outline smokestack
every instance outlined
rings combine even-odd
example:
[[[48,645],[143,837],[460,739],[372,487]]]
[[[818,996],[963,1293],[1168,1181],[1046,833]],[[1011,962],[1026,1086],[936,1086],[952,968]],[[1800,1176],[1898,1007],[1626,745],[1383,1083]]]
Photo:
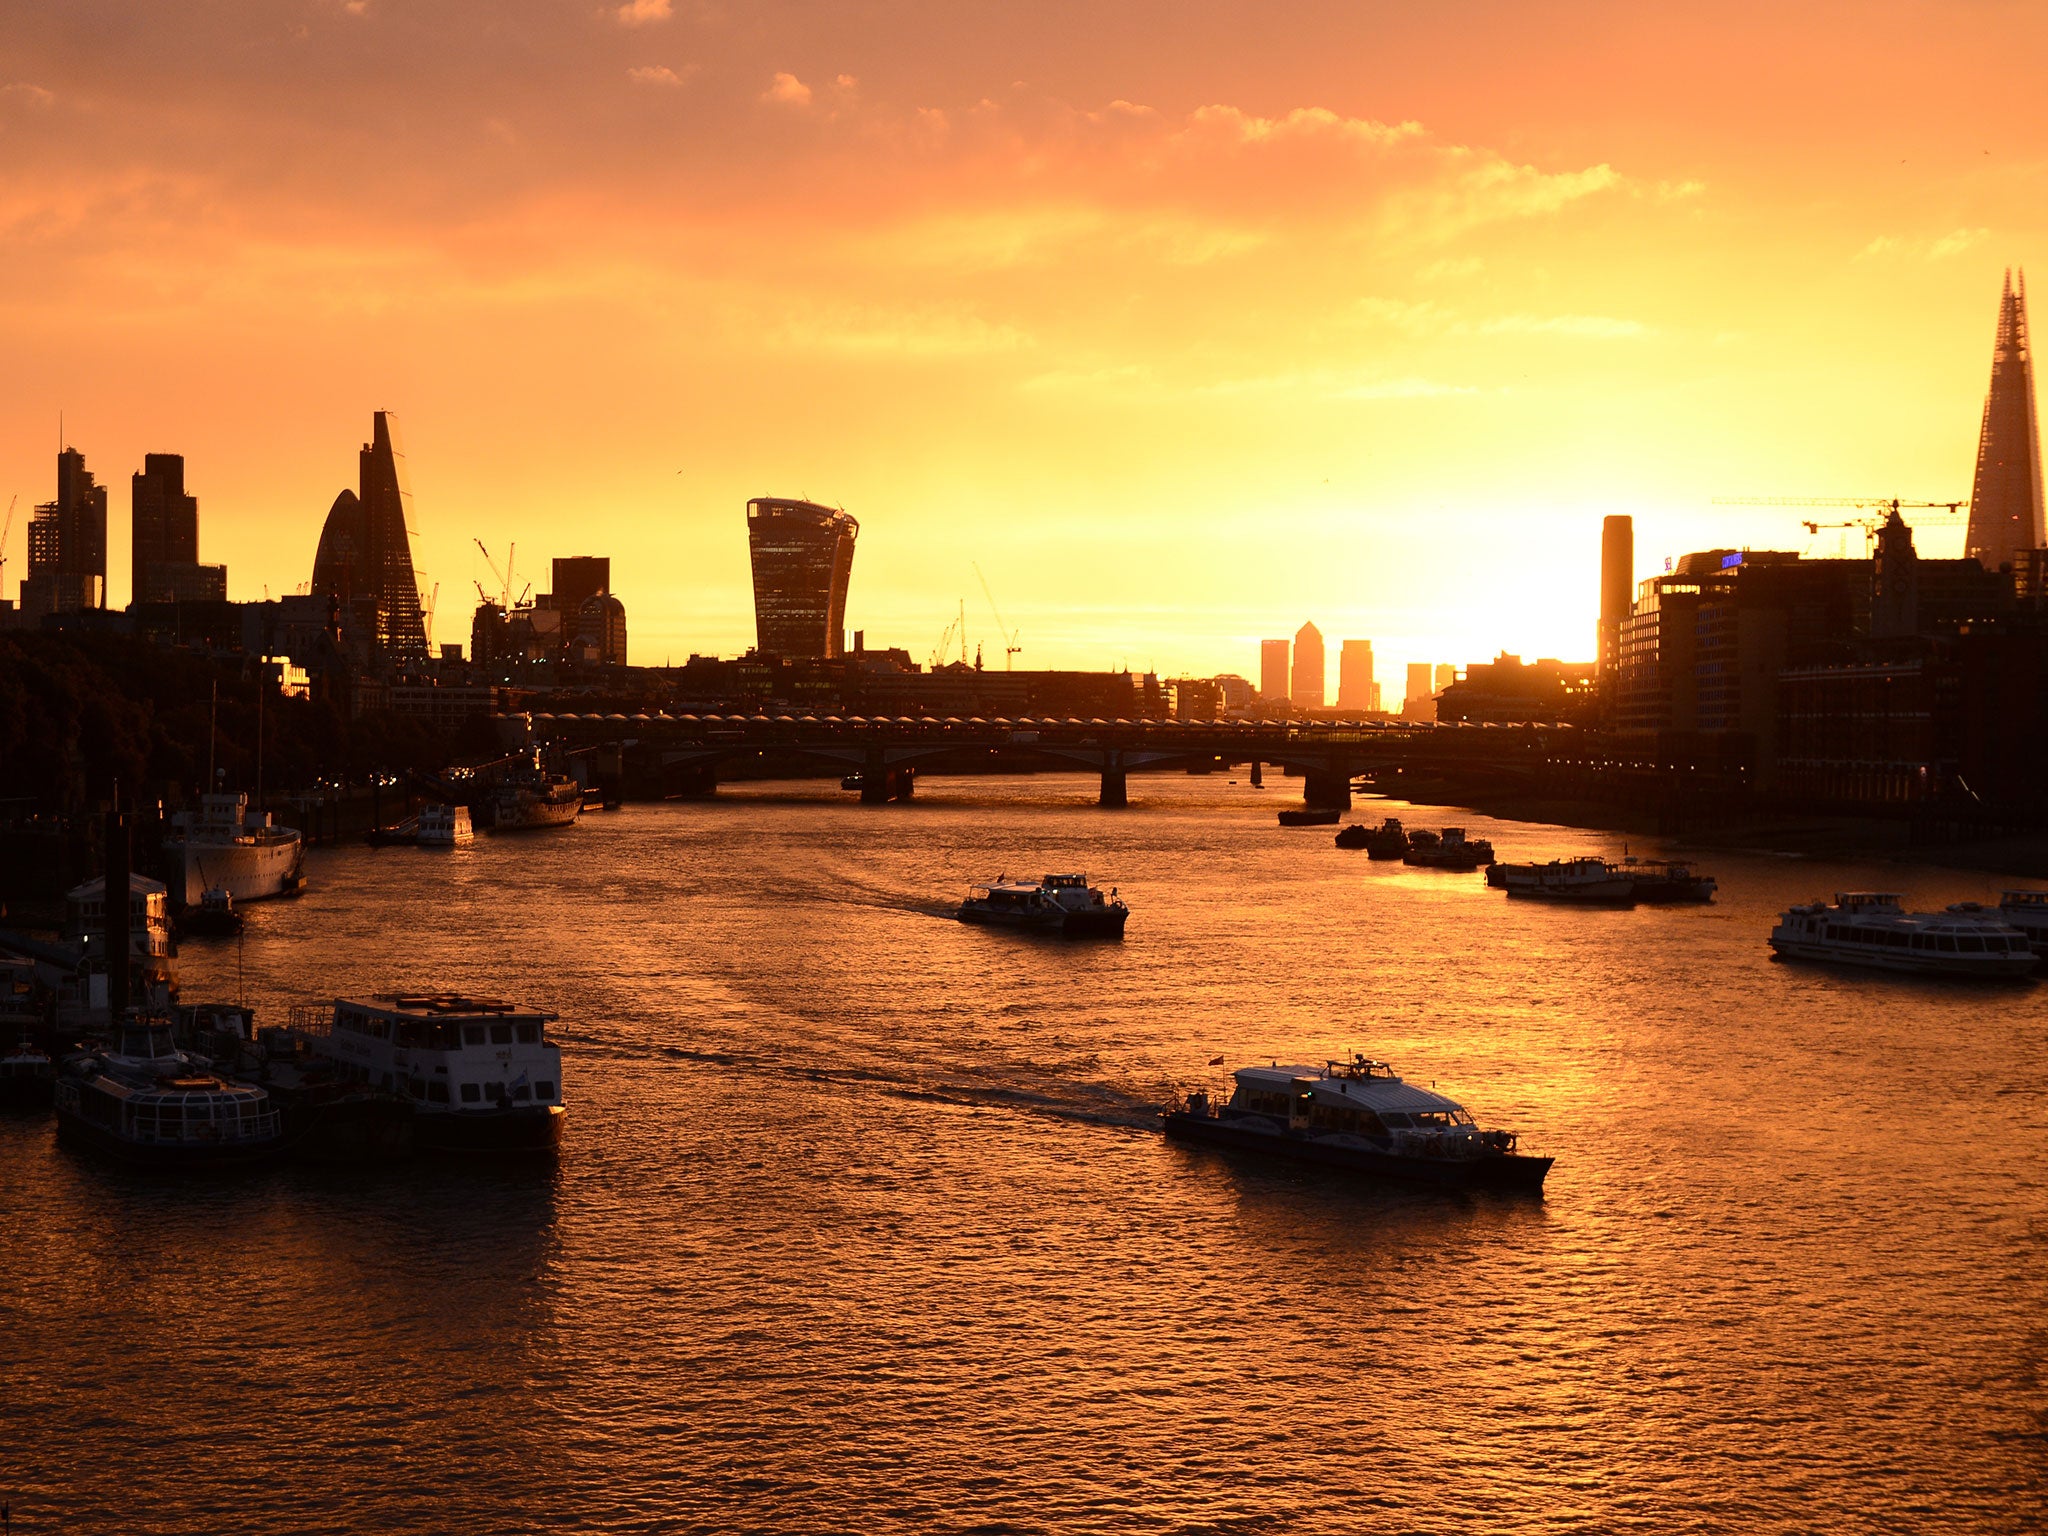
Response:
[[[110,1027],[117,1033],[125,1020],[128,1004],[129,958],[131,948],[129,895],[131,854],[128,824],[117,797],[105,821],[106,862],[104,912],[104,929],[107,972],[107,998]]]
[[[1632,518],[1626,515],[1607,516],[1603,521],[1597,663],[1602,692],[1611,700],[1618,673],[1620,628],[1631,610],[1633,579],[1633,541]]]

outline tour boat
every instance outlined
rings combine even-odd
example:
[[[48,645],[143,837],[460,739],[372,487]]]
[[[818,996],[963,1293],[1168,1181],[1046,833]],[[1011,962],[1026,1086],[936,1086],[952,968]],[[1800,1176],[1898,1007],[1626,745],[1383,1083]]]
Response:
[[[1039,883],[1002,881],[972,887],[955,915],[963,922],[1010,927],[1077,937],[1095,936],[1121,937],[1128,917],[1128,907],[1113,888],[1107,895],[1089,884],[1086,874],[1045,874]]]
[[[1997,911],[2003,921],[2025,934],[2037,958],[2048,960],[2048,890],[2008,890],[2003,892]]]
[[[1196,1092],[1162,1115],[1168,1136],[1241,1150],[1266,1152],[1352,1172],[1458,1187],[1539,1192],[1554,1159],[1520,1153],[1513,1132],[1480,1129],[1465,1108],[1445,1095],[1404,1082],[1388,1064],[1357,1055],[1347,1062],[1239,1068],[1229,1102],[1213,1107],[1207,1092]]]
[[[1386,818],[1380,827],[1371,832],[1366,843],[1370,859],[1379,860],[1403,859],[1406,855],[1409,845],[1406,833],[1400,821],[1395,818]]]
[[[558,1016],[500,1001],[457,994],[405,994],[335,1001],[331,1013],[301,1014],[293,1023],[310,1035],[312,1052],[340,1063],[355,1079],[412,1100],[414,1144],[422,1149],[486,1152],[551,1151],[558,1142],[564,1118],[559,1048],[544,1031]]]
[[[2019,979],[2031,975],[2037,960],[2024,932],[1982,912],[1906,913],[1896,892],[1837,893],[1833,907],[1819,901],[1787,909],[1771,932],[1768,943],[1780,956],[1893,971],[1991,979]]]
[[[1445,827],[1440,834],[1414,833],[1409,850],[1403,857],[1405,863],[1418,867],[1464,871],[1474,870],[1494,863],[1494,849],[1486,839],[1468,839],[1461,827]],[[1424,838],[1431,839],[1425,843],[1417,840]]]
[[[1633,883],[1633,892],[1636,902],[1658,904],[1707,903],[1713,900],[1718,885],[1713,877],[1694,873],[1687,864],[1673,861],[1626,859],[1622,867]]]
[[[250,812],[246,794],[203,794],[199,813],[179,812],[173,819],[173,833],[164,844],[174,872],[172,885],[182,906],[197,906],[208,889],[225,888],[237,904],[296,892],[303,853],[301,834],[295,829],[274,825],[268,812]]]
[[[430,804],[422,807],[417,818],[417,844],[422,847],[451,847],[469,844],[473,841],[473,830],[468,807],[459,805]]]
[[[530,764],[510,772],[500,783],[494,801],[493,829],[500,831],[536,829],[574,824],[584,805],[584,790],[575,779],[550,773],[541,767],[537,753]]]
[[[275,1154],[283,1144],[280,1119],[263,1088],[223,1079],[174,1046],[168,1020],[135,1016],[122,1022],[111,1047],[67,1062],[54,1090],[60,1138],[153,1170],[201,1170],[257,1163]]]
[[[1278,811],[1277,816],[1281,826],[1296,827],[1334,825],[1341,819],[1342,812],[1338,810],[1305,807]]]
[[[1566,860],[1501,866],[1501,886],[1513,897],[1573,904],[1628,906],[1636,901],[1634,880],[1599,857],[1580,857]]]

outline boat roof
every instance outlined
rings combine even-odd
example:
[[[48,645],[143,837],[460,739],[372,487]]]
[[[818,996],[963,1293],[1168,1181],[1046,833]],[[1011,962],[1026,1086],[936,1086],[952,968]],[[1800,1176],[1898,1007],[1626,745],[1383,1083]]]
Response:
[[[1403,1112],[1458,1110],[1464,1106],[1436,1091],[1419,1088],[1395,1076],[1356,1076],[1330,1073],[1328,1066],[1275,1064],[1265,1068],[1241,1068],[1234,1074],[1238,1082],[1277,1091],[1299,1091],[1296,1085],[1305,1083],[1313,1087],[1319,1097],[1362,1103],[1373,1109]]]
[[[1837,920],[1861,920],[1888,928],[1935,933],[1981,934],[1987,932],[2015,935],[2020,931],[2000,919],[1997,908],[1981,907],[1976,911],[1906,912],[1889,899],[1883,902],[1844,902],[1840,907],[1830,907],[1820,902],[1790,908],[1787,915],[1833,918]]]
[[[78,901],[103,896],[106,886],[106,877],[101,875],[73,887],[67,893],[67,899]],[[131,872],[128,878],[130,894],[168,894],[168,888],[165,884],[138,873]]]
[[[394,1018],[400,1017],[429,1020],[455,1018],[501,1018],[516,1017],[554,1020],[556,1015],[501,1000],[456,993],[407,993],[403,994],[379,994],[371,998],[342,998],[336,1000],[336,1007],[346,1006]]]

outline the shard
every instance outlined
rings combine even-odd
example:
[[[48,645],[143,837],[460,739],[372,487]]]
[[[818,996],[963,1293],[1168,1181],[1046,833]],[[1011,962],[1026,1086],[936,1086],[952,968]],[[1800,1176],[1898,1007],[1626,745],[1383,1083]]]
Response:
[[[2013,563],[2020,552],[2044,545],[2042,472],[2033,380],[2026,324],[2023,272],[2017,284],[2008,270],[2000,309],[1990,386],[1984,411],[1967,534],[1967,552],[1990,570]]]
[[[427,654],[427,638],[410,549],[409,518],[411,499],[389,412],[374,413],[372,442],[361,447],[358,492],[341,491],[327,517],[316,555],[312,592],[335,597],[352,609],[382,655],[400,661],[423,660]]]

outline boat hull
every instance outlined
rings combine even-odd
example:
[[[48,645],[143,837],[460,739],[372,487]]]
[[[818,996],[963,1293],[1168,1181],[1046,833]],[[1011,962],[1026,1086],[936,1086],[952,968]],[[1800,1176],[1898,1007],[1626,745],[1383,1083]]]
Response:
[[[1094,908],[1056,913],[1008,913],[991,911],[964,904],[956,915],[961,922],[1067,937],[1122,938],[1129,910],[1121,907]]]
[[[516,805],[499,804],[493,830],[502,832],[544,829],[572,825],[578,818],[583,807],[580,796],[574,799],[559,802],[537,798],[524,798]]]
[[[419,1151],[470,1154],[545,1154],[557,1150],[566,1118],[565,1108],[559,1104],[441,1112],[415,1111],[412,1121],[412,1143]]]
[[[281,896],[289,890],[302,858],[302,844],[298,832],[281,828],[290,835],[261,841],[226,843],[184,840],[170,844],[178,861],[180,889],[184,906],[198,908],[207,889],[225,888],[235,904]]]
[[[1504,886],[1509,897],[1566,904],[1621,907],[1634,906],[1636,899],[1633,881],[1617,880],[1570,885],[1520,885],[1510,882]]]
[[[1276,1129],[1259,1129],[1213,1117],[1171,1111],[1162,1117],[1165,1133],[1176,1140],[1274,1156],[1373,1177],[1459,1189],[1488,1189],[1539,1194],[1554,1159],[1511,1153],[1468,1159],[1452,1159],[1399,1156]]]
[[[2038,963],[2033,953],[1971,954],[1919,951],[1896,952],[1888,946],[1871,945],[1854,947],[1809,943],[1774,932],[1768,943],[1781,958],[1893,973],[1999,982],[2017,982],[2032,979]]]
[[[56,1101],[59,1139],[89,1152],[139,1168],[171,1172],[208,1172],[257,1167],[274,1159],[284,1147],[283,1135],[215,1142],[137,1142],[123,1137],[110,1128],[86,1117],[60,1095]]]

